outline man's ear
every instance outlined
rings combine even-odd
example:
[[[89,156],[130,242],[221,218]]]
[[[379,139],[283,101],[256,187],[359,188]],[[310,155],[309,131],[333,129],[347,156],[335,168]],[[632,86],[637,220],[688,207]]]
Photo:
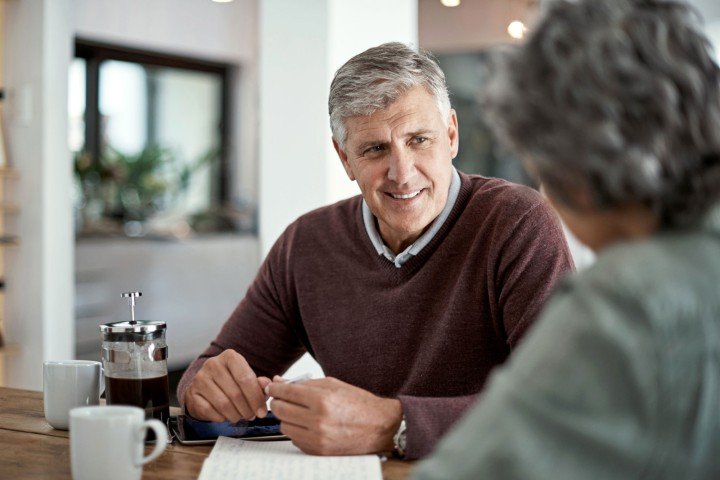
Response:
[[[355,177],[349,164],[347,154],[340,146],[338,142],[333,138],[332,140],[334,148],[338,155],[341,161],[342,165],[346,172],[346,173],[351,181],[355,181]]]
[[[454,109],[450,109],[448,121],[448,128],[447,132],[449,137],[450,142],[451,158],[453,159],[457,156],[459,148],[459,136],[458,121],[456,112]]]

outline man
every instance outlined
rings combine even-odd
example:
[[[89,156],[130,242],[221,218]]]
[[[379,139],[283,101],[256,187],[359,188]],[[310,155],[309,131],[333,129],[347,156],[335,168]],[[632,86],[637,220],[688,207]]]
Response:
[[[339,69],[331,85],[329,104],[333,143],[349,178],[359,184],[362,195],[308,213],[289,226],[273,247],[248,292],[210,347],[189,368],[178,387],[178,396],[192,416],[216,421],[265,416],[265,392],[274,398],[271,408],[282,422],[282,429],[303,451],[316,454],[357,454],[393,450],[409,459],[424,456],[479,393],[491,368],[503,362],[535,317],[556,279],[573,267],[558,220],[534,190],[495,179],[463,175],[451,164],[458,151],[458,124],[455,112],[451,109],[443,73],[430,56],[399,43],[388,43],[359,54]],[[293,384],[268,379],[283,372],[307,350],[322,366],[328,378]]]

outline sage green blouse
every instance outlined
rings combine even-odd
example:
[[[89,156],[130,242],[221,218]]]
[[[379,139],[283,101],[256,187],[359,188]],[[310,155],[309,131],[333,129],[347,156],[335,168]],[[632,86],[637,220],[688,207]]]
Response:
[[[479,402],[464,416],[430,456],[414,472],[414,479],[699,479],[720,479],[720,204],[694,230],[664,232],[642,242],[617,244],[602,251],[593,267],[562,282],[541,317],[508,363],[496,370]]]

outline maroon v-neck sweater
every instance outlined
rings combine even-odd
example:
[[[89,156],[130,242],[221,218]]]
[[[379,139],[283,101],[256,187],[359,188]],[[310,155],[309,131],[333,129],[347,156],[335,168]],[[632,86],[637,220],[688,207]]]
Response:
[[[376,252],[363,225],[360,195],[311,212],[291,224],[273,247],[243,299],[206,351],[190,366],[179,384],[178,397],[181,401],[192,378],[207,358],[233,348],[243,355],[258,375],[280,375],[307,350],[329,375],[382,396],[400,398],[407,424],[407,456],[413,458],[423,457],[480,392],[491,369],[504,361],[537,315],[557,279],[574,267],[557,217],[536,191],[500,180],[461,174],[461,190],[449,217],[428,245],[400,269]]]

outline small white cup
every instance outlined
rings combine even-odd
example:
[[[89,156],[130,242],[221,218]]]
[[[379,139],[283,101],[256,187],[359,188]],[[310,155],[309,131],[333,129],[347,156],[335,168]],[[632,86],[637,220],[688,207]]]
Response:
[[[98,405],[101,391],[102,380],[102,364],[96,361],[74,360],[64,360],[60,361],[46,361],[43,365],[43,376],[44,410],[46,420],[54,428],[67,430],[69,425],[69,412],[72,408],[83,406]]]
[[[160,456],[167,446],[167,442],[159,440],[167,438],[167,429],[158,419],[145,420],[144,410],[130,406],[97,406],[74,408],[70,413],[71,468],[73,480],[140,480],[142,475],[142,466]],[[148,429],[153,429],[158,440],[150,455],[143,457],[144,440]]]

